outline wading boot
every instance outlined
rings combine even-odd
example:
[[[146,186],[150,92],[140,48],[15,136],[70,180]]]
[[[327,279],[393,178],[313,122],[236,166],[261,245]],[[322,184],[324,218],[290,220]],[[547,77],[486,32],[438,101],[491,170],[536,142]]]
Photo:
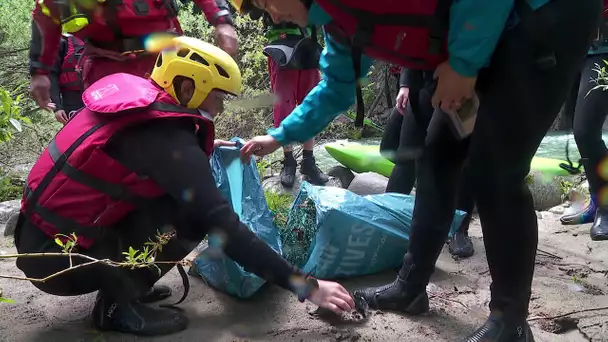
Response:
[[[535,341],[530,327],[524,318],[519,324],[513,324],[507,323],[504,319],[493,317],[491,314],[487,321],[483,325],[470,335],[460,342],[533,342]]]
[[[572,214],[561,216],[560,220],[563,225],[575,225],[589,223],[593,222],[595,218],[598,209],[597,202],[593,195],[589,201],[582,210]]]
[[[450,241],[449,246],[449,252],[454,256],[462,258],[468,258],[474,254],[474,247],[470,238],[468,235],[468,231],[471,218],[468,214],[463,220],[459,228],[454,235]]]
[[[598,207],[593,224],[590,230],[590,238],[594,241],[608,240],[608,207]]]
[[[284,160],[282,161],[283,167],[280,173],[280,181],[283,186],[289,188],[293,187],[295,181],[295,177],[297,165],[297,162],[294,157],[292,152],[286,152],[284,156]]]
[[[313,151],[305,150],[303,152],[303,156],[300,167],[300,173],[307,176],[308,180],[311,184],[318,185],[323,185],[327,183],[329,179],[318,167],[316,163],[315,159],[313,155]]]
[[[370,309],[379,310],[388,310],[401,311],[413,315],[423,314],[429,310],[429,299],[424,285],[415,287],[410,284],[408,284],[410,273],[415,267],[411,261],[408,254],[405,255],[403,264],[395,281],[386,285],[355,290],[353,295],[366,301]]]
[[[188,321],[186,317],[179,312],[169,309],[157,309],[149,307],[136,301],[132,302],[120,303],[105,296],[99,291],[92,314],[93,323],[100,330],[114,331],[131,334],[146,336],[152,336],[169,334],[178,332],[186,329],[188,325]]]
[[[146,293],[140,298],[139,302],[144,303],[151,303],[163,300],[171,296],[172,292],[171,288],[165,285],[155,285]]]

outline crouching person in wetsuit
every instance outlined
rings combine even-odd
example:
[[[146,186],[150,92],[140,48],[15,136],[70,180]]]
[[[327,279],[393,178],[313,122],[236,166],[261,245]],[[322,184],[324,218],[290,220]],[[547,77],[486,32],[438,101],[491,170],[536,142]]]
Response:
[[[72,35],[68,34],[63,34],[61,39],[57,62],[50,74],[51,86],[51,100],[55,107],[55,117],[60,123],[66,124],[72,113],[84,106],[82,99],[83,86],[81,74],[82,74],[82,66],[86,60],[84,56],[84,42]]]
[[[223,236],[223,249],[226,254],[252,272],[286,289],[297,293],[301,302],[307,299],[320,306],[337,312],[354,308],[353,299],[340,284],[307,278],[243,225],[229,203],[216,188],[208,160],[214,145],[213,117],[222,111],[226,94],[238,95],[241,90],[241,74],[234,60],[219,48],[192,38],[181,37],[173,39],[177,48],[161,52],[150,80],[123,73],[114,74],[101,79],[84,92],[83,99],[86,107],[75,115],[52,140],[29,174],[15,239],[19,253],[61,252],[54,240],[58,234],[76,234],[79,240],[75,251],[99,259],[125,260],[122,254],[131,247],[141,250],[158,233],[175,232],[176,237],[170,240],[156,256],[156,261],[181,261],[208,233]],[[148,335],[172,333],[186,328],[187,320],[182,314],[168,309],[154,308],[144,305],[170,296],[169,288],[154,284],[174,266],[159,263],[160,272],[155,268],[130,269],[95,265],[79,268],[35,285],[42,291],[59,296],[73,296],[99,291],[92,316],[96,326],[101,329]],[[70,261],[65,257],[17,258],[17,265],[28,277],[43,278],[68,268]],[[88,261],[74,258],[73,263],[81,264]]]
[[[421,157],[417,159],[417,186],[410,245],[398,275],[390,284],[355,291],[354,295],[363,297],[372,308],[397,310],[411,314],[420,314],[429,310],[429,300],[426,289],[447,236],[455,211],[456,197],[465,159],[469,157],[467,171],[474,180],[472,190],[482,225],[484,241],[492,282],[489,320],[463,341],[529,342],[534,340],[527,319],[538,239],[538,226],[531,195],[525,181],[533,157],[540,143],[556,117],[569,89],[582,65],[601,12],[601,0],[493,0],[426,1],[360,0],[238,0],[241,9],[257,7],[268,11],[275,21],[291,21],[303,26],[310,24],[324,25],[325,47],[320,62],[323,78],[302,103],[269,135],[252,138],[241,150],[243,156],[267,154],[292,141],[304,141],[313,136],[353,104],[356,95],[361,100],[361,91],[354,91],[361,76],[366,75],[374,58],[421,70],[433,71],[437,81],[436,89],[430,88],[432,107],[448,113],[460,110],[477,93],[480,103],[473,134],[463,139],[457,138],[448,122],[442,122],[436,135],[424,146]],[[419,124],[425,130],[429,121]]]

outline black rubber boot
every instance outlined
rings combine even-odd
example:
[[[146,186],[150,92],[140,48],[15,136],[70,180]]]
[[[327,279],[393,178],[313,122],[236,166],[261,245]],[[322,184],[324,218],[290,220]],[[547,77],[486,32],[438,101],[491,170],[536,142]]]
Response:
[[[608,240],[608,208],[604,207],[598,207],[593,224],[590,230],[590,236],[593,241],[597,241]]]
[[[388,310],[401,311],[413,315],[423,314],[429,310],[429,301],[427,293],[424,286],[417,286],[422,290],[411,290],[412,286],[408,286],[408,276],[415,266],[409,259],[409,255],[404,256],[404,262],[394,282],[383,286],[360,289],[354,291],[354,296],[363,298],[371,309],[380,310]]]
[[[106,297],[100,292],[97,297],[96,303],[92,313],[93,322],[96,327],[101,330],[114,331],[145,336],[153,336],[170,334],[185,330],[188,325],[188,319],[180,313],[170,309],[156,309],[148,307],[143,304],[138,302],[122,303],[118,303]]]
[[[468,231],[471,218],[468,214],[463,220],[459,228],[454,235],[450,241],[449,246],[449,252],[454,256],[462,258],[468,258],[474,254],[474,247],[470,238],[468,235]]]
[[[163,300],[171,296],[172,292],[171,288],[167,286],[163,285],[155,285],[142,297],[139,301],[143,303],[151,303]]]
[[[491,314],[487,321],[478,329],[460,342],[533,342],[535,341],[530,327],[524,319],[521,324],[510,324],[505,322],[505,320],[498,318],[494,318]]]
[[[318,167],[316,163],[315,159],[313,155],[313,151],[305,150],[304,149],[302,161],[300,167],[300,173],[307,176],[308,180],[311,184],[318,185],[322,185],[326,184],[329,180],[328,176],[323,173]]]
[[[281,184],[285,187],[289,188],[293,187],[295,181],[295,177],[297,165],[297,162],[293,156],[293,152],[286,152],[283,162],[283,167],[280,173],[280,178]]]

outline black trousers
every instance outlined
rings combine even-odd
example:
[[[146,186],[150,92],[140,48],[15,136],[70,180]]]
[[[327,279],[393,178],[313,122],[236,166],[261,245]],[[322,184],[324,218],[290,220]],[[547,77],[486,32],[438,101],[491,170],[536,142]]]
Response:
[[[414,266],[408,277],[408,286],[414,291],[424,291],[442,248],[453,217],[464,161],[468,156],[467,175],[472,180],[470,188],[478,208],[492,281],[490,309],[502,311],[520,320],[527,316],[538,237],[537,219],[533,207],[532,197],[524,180],[530,169],[530,163],[541,141],[557,115],[583,63],[592,38],[592,32],[599,21],[601,5],[599,0],[579,2],[567,0],[554,0],[534,13],[545,19],[541,34],[545,43],[542,50],[522,24],[505,31],[498,44],[489,67],[481,72],[477,83],[480,106],[474,134],[463,141],[457,141],[446,125],[436,141],[428,146],[417,163],[417,191],[409,253]],[[537,61],[546,48],[555,53],[556,65],[548,69]]]
[[[606,93],[600,89],[588,92],[598,84],[591,80],[598,77],[595,71],[596,65],[605,66],[604,60],[608,59],[608,54],[600,54],[596,55],[589,55],[586,60],[581,72],[580,83],[575,108],[573,129],[577,146],[580,152],[589,183],[591,194],[597,197],[607,184],[606,179],[602,178],[600,173],[599,167],[601,162],[607,155],[608,151],[602,137],[602,127],[608,113],[608,97]],[[608,203],[601,203],[606,206]]]
[[[388,120],[380,146],[381,153],[388,159],[394,162],[395,166],[390,176],[386,191],[398,193],[409,194],[413,189],[416,179],[416,160],[400,158],[400,152],[413,146],[420,146],[424,144],[425,132],[434,110],[431,104],[431,98],[436,85],[431,72],[421,71],[421,84],[411,85],[405,116],[394,109]],[[457,203],[457,209],[467,212],[467,220],[469,220],[474,206],[474,202],[468,180],[464,178],[459,188],[459,195]],[[467,224],[464,229],[469,229]]]
[[[170,264],[159,264],[159,269],[152,268],[128,269],[97,264],[73,270],[51,279],[43,283],[33,282],[36,287],[46,293],[61,296],[72,296],[85,294],[101,290],[104,294],[118,301],[131,301],[140,297],[174,266]],[[95,242],[91,248],[73,251],[99,259],[110,259],[116,261],[124,261],[123,252],[127,252],[130,246],[141,251],[145,243],[154,239],[157,232],[168,232],[175,229],[178,237],[183,229],[189,227],[179,217],[175,201],[167,196],[152,202],[147,206],[131,213],[113,229],[114,234],[109,234],[107,239]],[[60,248],[54,243],[53,239],[44,234],[41,230],[26,220],[22,220],[15,231],[15,243],[19,253],[44,253],[61,252]],[[43,278],[69,267],[69,260],[66,256],[33,258],[19,257],[16,262],[18,267],[28,278]],[[174,238],[157,254],[156,261],[181,261],[199,242]],[[74,265],[81,264],[89,261],[79,258],[73,258]]]

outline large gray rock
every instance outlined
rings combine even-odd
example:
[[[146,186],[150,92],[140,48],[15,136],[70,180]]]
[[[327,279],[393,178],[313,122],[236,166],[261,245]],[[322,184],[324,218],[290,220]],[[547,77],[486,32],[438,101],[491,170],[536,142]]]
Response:
[[[535,210],[542,211],[552,208],[562,203],[563,195],[560,177],[548,176],[538,171],[532,171],[527,179],[527,183],[533,198]]]
[[[10,200],[12,201],[1,202],[0,205],[0,224],[6,224],[10,218],[10,217],[19,212],[20,208],[20,200]]]
[[[386,192],[386,187],[388,183],[388,178],[382,175],[372,172],[367,172],[365,173],[357,174],[351,182],[347,189],[359,195],[363,195],[380,194]]]
[[[277,193],[288,194],[295,196],[297,196],[303,180],[306,179],[302,176],[296,173],[296,179],[292,188],[286,188],[281,184],[279,175],[274,175],[262,181],[262,186],[265,191],[269,191]],[[329,181],[324,186],[341,187],[341,184],[339,180],[333,177],[329,177]]]
[[[10,236],[14,234],[19,216],[19,213],[17,212],[10,217],[6,224],[4,228],[4,236]]]

